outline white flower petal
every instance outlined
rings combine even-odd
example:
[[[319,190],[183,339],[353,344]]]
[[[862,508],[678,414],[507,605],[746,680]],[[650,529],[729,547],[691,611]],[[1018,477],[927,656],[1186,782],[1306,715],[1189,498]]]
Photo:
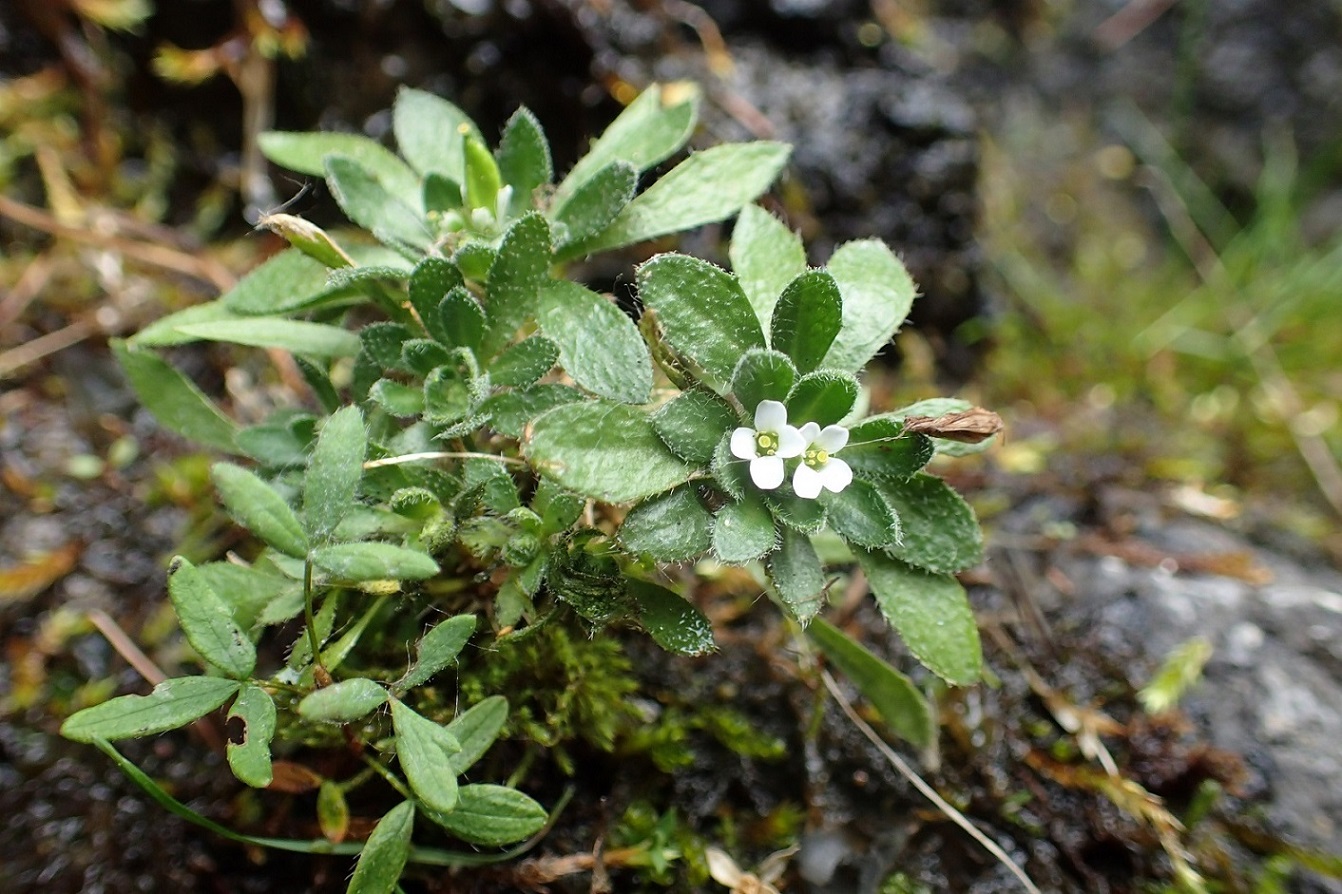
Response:
[[[799,428],[799,432],[804,439],[806,446],[810,446],[815,440],[820,432],[819,426],[814,422],[808,422]]]
[[[820,483],[830,491],[836,493],[840,492],[851,483],[853,476],[851,469],[842,459],[832,458],[818,471]]]
[[[793,477],[793,489],[797,496],[807,499],[815,499],[820,493],[822,486],[821,474],[803,462],[797,467]]]
[[[776,489],[783,481],[785,476],[785,471],[783,459],[777,455],[754,458],[750,464],[750,472],[752,480],[757,487],[764,490]]]
[[[849,440],[849,432],[845,427],[838,425],[829,425],[822,430],[814,440],[815,444],[828,453],[833,454],[844,448]]]
[[[785,426],[778,430],[779,446],[776,452],[779,457],[790,458],[800,456],[804,451],[807,445],[804,435],[797,429],[791,426]]]
[[[730,449],[733,456],[742,459],[755,459],[758,455],[756,434],[754,430],[744,427],[738,427],[733,431],[730,442]]]
[[[787,413],[785,405],[780,402],[772,400],[765,400],[760,402],[756,409],[754,420],[756,431],[775,432],[787,426]]]

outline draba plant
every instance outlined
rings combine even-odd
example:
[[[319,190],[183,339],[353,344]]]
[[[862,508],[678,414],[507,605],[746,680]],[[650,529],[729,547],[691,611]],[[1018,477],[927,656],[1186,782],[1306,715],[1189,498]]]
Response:
[[[931,712],[911,681],[817,616],[833,577],[860,566],[881,610],[923,665],[954,685],[980,677],[980,647],[966,596],[953,574],[981,560],[981,534],[969,506],[940,479],[921,471],[937,451],[964,452],[996,431],[995,415],[946,399],[870,416],[857,375],[903,323],[917,290],[895,253],[875,239],[842,244],[822,269],[809,269],[799,237],[754,202],[784,168],[789,147],[775,142],[732,143],[694,152],[642,191],[639,177],[683,149],[695,126],[699,95],[683,84],[643,92],[556,184],[546,137],[531,112],[518,110],[493,149],[457,107],[424,91],[402,90],[392,115],[399,156],[363,135],[270,132],[261,146],[273,163],[324,179],[343,212],[377,240],[330,234],[295,216],[273,215],[264,222],[291,243],[217,300],[170,315],[113,347],[139,397],[165,426],[231,458],[213,465],[213,482],[225,510],[263,545],[251,561],[172,562],[168,591],[185,635],[207,670],[81,710],[63,724],[66,737],[97,744],[170,809],[186,812],[107,743],[182,727],[226,705],[245,731],[227,746],[228,763],[241,783],[266,788],[274,777],[272,756],[311,747],[348,748],[366,767],[356,778],[395,803],[365,842],[347,841],[350,780],[324,782],[317,805],[327,842],[242,838],[277,847],[360,854],[350,891],[391,891],[408,862],[467,865],[510,855],[445,851],[425,842],[449,836],[485,848],[523,842],[546,824],[546,808],[513,786],[464,780],[507,724],[509,693],[492,693],[465,707],[435,694],[470,641],[483,662],[497,645],[561,624],[595,635],[611,625],[639,627],[667,650],[693,656],[713,650],[713,629],[698,607],[668,586],[665,564],[705,560],[757,569],[760,587],[869,698],[895,733],[920,745],[932,736]],[[201,339],[289,353],[311,391],[311,406],[280,409],[261,424],[239,426],[157,351]],[[638,318],[564,273],[566,262],[735,216],[728,271],[685,254],[661,253],[637,268]]]

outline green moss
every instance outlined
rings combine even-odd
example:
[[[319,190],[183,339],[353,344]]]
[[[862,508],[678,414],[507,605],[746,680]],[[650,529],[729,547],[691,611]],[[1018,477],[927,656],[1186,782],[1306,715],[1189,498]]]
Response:
[[[568,775],[574,771],[573,759],[564,745],[579,740],[608,753],[614,750],[617,738],[631,730],[642,718],[628,699],[639,689],[629,660],[619,642],[610,636],[590,640],[557,622],[514,644],[506,638],[495,643],[484,660],[470,662],[461,669],[460,684],[463,701],[473,703],[491,694],[506,694],[512,707],[504,735],[524,739],[553,750],[555,761]]]

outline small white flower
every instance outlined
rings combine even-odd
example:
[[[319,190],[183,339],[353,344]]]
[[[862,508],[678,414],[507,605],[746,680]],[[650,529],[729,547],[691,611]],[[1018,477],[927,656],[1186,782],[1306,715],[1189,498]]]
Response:
[[[784,459],[800,456],[806,444],[801,432],[796,428],[787,424],[785,406],[778,401],[764,400],[757,406],[754,418],[755,428],[740,427],[734,430],[730,442],[731,453],[739,459],[750,460],[750,476],[755,485],[765,491],[780,487],[785,477]]]
[[[799,431],[806,445],[801,453],[802,461],[796,468],[793,478],[793,488],[798,497],[814,499],[820,494],[822,487],[837,494],[852,482],[852,472],[847,463],[833,456],[846,445],[849,437],[848,429],[838,425],[828,425],[823,430],[814,422],[807,422]]]

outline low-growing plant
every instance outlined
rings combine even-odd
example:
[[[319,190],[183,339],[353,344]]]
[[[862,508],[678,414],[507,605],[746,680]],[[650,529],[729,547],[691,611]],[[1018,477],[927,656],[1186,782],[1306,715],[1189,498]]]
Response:
[[[860,567],[881,611],[922,664],[953,685],[980,678],[980,644],[965,592],[953,575],[981,560],[981,534],[969,506],[941,479],[922,471],[935,453],[971,450],[996,429],[993,415],[947,399],[869,416],[858,374],[903,323],[917,289],[896,254],[876,239],[842,244],[822,269],[809,268],[800,238],[755,202],[787,163],[788,146],[772,142],[721,145],[690,154],[641,192],[639,178],[683,149],[696,125],[698,92],[678,84],[643,92],[557,184],[545,135],[531,112],[518,110],[491,152],[475,124],[446,100],[403,89],[392,115],[400,156],[362,135],[271,132],[261,143],[272,162],[325,180],[344,213],[377,240],[332,235],[299,218],[275,214],[264,222],[292,243],[217,300],[167,316],[114,348],[139,397],[166,427],[232,458],[213,465],[212,481],[227,512],[264,545],[250,561],[172,562],[168,590],[185,636],[208,667],[203,674],[166,680],[147,696],[122,696],[70,716],[64,735],[97,744],[171,809],[181,808],[106,743],[182,727],[226,705],[246,732],[226,747],[232,772],[250,787],[273,784],[274,758],[302,745],[350,749],[397,800],[366,841],[323,844],[326,852],[360,853],[351,891],[391,891],[408,862],[472,864],[509,855],[448,852],[411,844],[424,822],[474,846],[501,846],[525,840],[546,825],[547,809],[513,785],[461,781],[508,726],[518,667],[472,674],[464,710],[434,690],[473,639],[485,666],[547,630],[582,629],[584,636],[550,638],[538,652],[585,649],[606,627],[640,627],[662,648],[691,657],[715,648],[706,615],[668,583],[667,564],[705,560],[755,569],[760,587],[871,700],[895,734],[924,746],[934,733],[929,705],[907,678],[819,617],[835,568]],[[312,408],[282,408],[260,424],[240,426],[159,354],[161,349],[202,340],[289,352],[311,391]],[[661,253],[637,267],[638,317],[564,273],[568,262],[735,216],[729,271],[686,254]],[[543,745],[557,721],[602,738],[600,701],[623,698],[618,677],[592,688],[590,717],[579,690],[564,690],[562,711],[518,706],[519,727]],[[347,781],[325,781],[318,802],[322,830],[336,843],[348,834]],[[313,843],[246,838],[301,850]]]

